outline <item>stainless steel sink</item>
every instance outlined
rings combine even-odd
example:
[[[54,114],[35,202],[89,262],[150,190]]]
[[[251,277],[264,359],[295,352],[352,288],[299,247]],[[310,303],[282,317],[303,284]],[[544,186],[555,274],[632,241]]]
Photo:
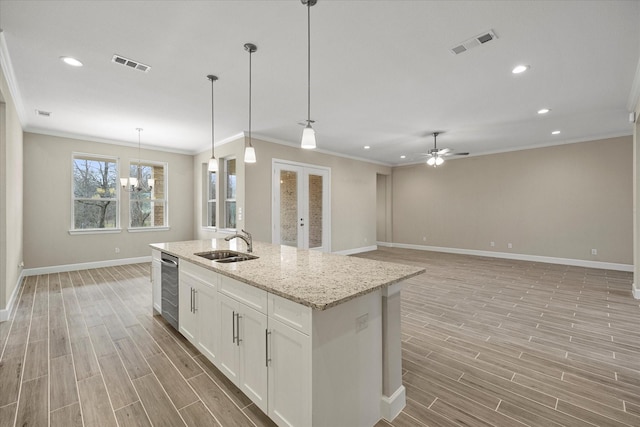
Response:
[[[193,254],[210,260],[222,263],[230,263],[250,260],[259,258],[256,256],[252,255],[229,250],[215,250],[211,251],[203,252]]]

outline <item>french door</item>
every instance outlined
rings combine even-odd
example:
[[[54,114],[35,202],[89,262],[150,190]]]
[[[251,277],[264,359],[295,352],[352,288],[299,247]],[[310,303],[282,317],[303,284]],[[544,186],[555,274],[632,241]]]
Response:
[[[330,253],[330,169],[316,166],[273,160],[273,183],[272,240],[274,244],[293,246],[302,249],[313,249]]]

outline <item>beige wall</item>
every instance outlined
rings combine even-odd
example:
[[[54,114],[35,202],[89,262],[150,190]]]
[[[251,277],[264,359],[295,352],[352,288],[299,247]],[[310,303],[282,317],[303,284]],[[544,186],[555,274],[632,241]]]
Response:
[[[437,169],[422,164],[393,169],[393,241],[397,243],[500,252],[627,264],[633,264],[633,220],[632,137],[622,137],[610,139],[452,160]],[[591,248],[598,249],[598,255],[591,256]]]
[[[18,266],[23,260],[23,134],[22,129],[14,102],[10,94],[5,76],[0,68],[0,122],[0,310],[6,309],[12,294],[17,285],[22,269]]]
[[[376,239],[376,173],[391,174],[390,168],[302,149],[253,139],[257,157],[257,163],[249,165],[243,163],[244,138],[216,147],[216,158],[237,155],[239,169],[238,208],[242,207],[243,217],[238,223],[238,229],[244,227],[253,234],[255,240],[271,242],[271,190],[272,158],[327,167],[331,168],[331,191],[332,251],[339,251],[375,245]],[[203,164],[207,162],[211,153],[207,151],[194,157],[195,228],[195,233],[198,239],[215,237],[217,233],[203,228],[203,195],[202,191],[203,175]]]
[[[122,232],[113,234],[92,234],[70,235],[71,213],[71,164],[73,152],[115,156],[120,158],[120,176],[125,176],[122,171],[126,169],[130,161],[137,161],[139,148],[30,133],[25,133],[24,147],[25,161],[24,232],[25,263],[27,268],[32,268],[150,256],[149,243],[169,241],[189,240],[193,238],[193,194],[191,190],[193,183],[192,165],[194,156],[142,149],[141,159],[168,163],[168,205],[169,231],[127,232],[128,218],[128,195],[122,192],[120,208]],[[120,252],[116,254],[115,248],[119,248]]]
[[[298,148],[254,139],[254,144],[258,161],[254,164],[246,166],[245,174],[246,180],[246,229],[253,233],[255,239],[270,242],[272,238],[271,229],[271,189],[272,159],[279,159],[331,168],[331,251],[335,252],[376,245],[376,222],[377,174],[390,174],[392,170],[388,167]]]
[[[387,182],[388,176],[379,174],[377,176],[377,195],[376,208],[377,212],[376,214],[377,218],[376,239],[379,242],[391,242],[387,235]]]

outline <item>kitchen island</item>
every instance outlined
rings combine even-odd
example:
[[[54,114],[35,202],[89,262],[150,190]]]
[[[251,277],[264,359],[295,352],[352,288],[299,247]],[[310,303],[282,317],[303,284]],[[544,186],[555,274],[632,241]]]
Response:
[[[247,253],[247,245],[241,240],[206,240],[152,244],[153,262],[154,308],[160,312],[162,302],[159,297],[160,277],[160,251],[179,258],[179,331],[191,342],[277,424],[283,426],[372,426],[382,418],[392,420],[404,407],[405,397],[401,377],[400,323],[400,291],[402,281],[425,272],[422,268],[305,250],[259,242],[253,244],[253,260],[224,263],[195,255],[215,251],[228,250]]]

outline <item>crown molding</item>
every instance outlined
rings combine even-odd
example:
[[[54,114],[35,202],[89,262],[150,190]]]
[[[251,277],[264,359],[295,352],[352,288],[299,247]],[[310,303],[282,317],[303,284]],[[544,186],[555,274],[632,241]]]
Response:
[[[4,34],[4,33],[0,28],[0,67],[5,77],[12,100],[17,112],[19,120],[22,126],[26,121],[26,112],[22,101],[22,97],[14,74],[9,52]]]

